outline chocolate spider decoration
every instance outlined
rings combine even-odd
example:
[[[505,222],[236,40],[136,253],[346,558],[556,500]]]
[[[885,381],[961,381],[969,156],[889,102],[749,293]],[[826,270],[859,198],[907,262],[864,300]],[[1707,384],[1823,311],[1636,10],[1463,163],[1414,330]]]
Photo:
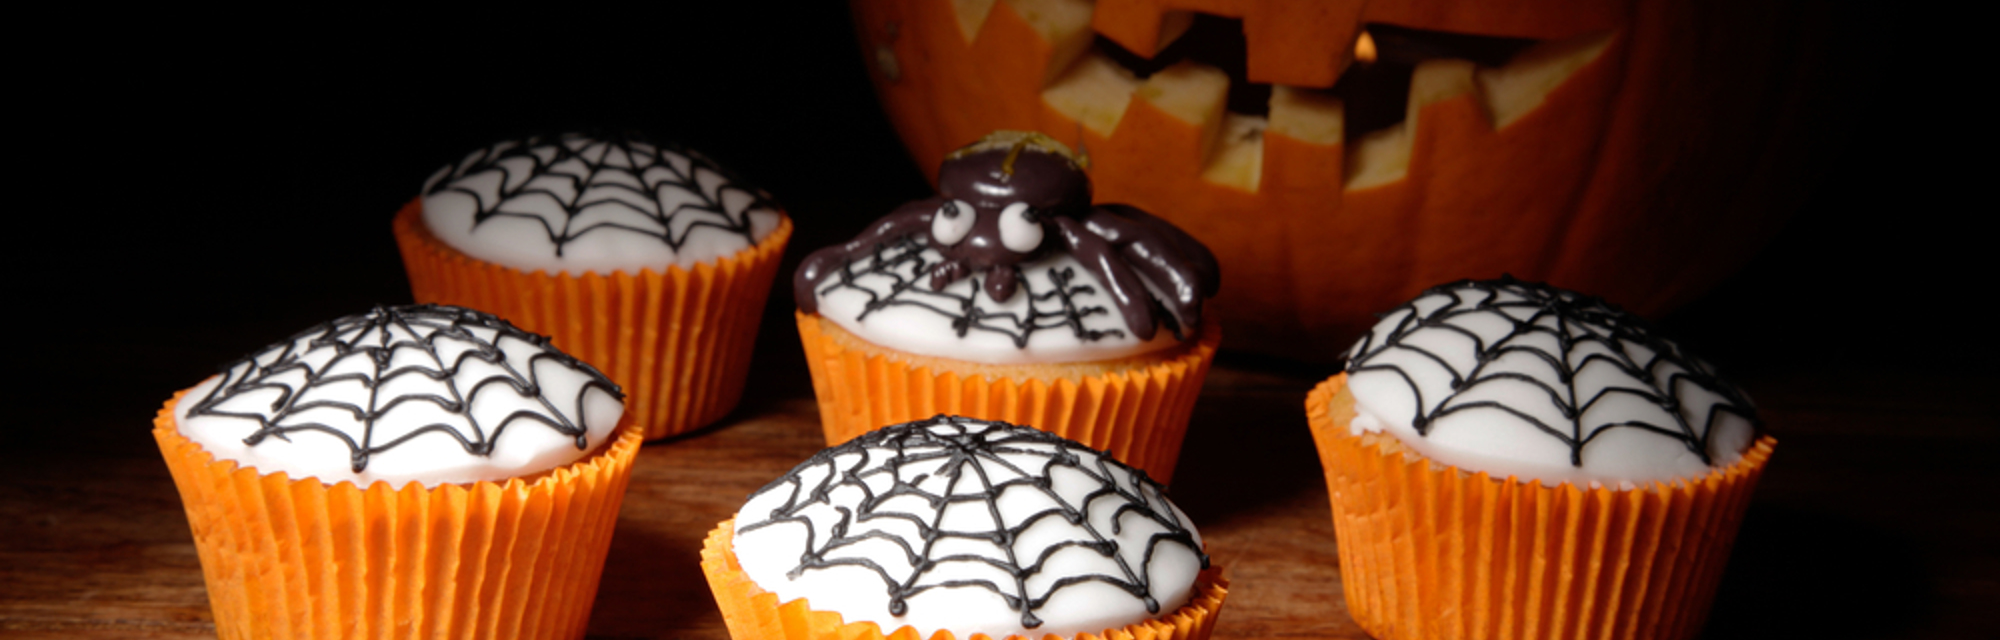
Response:
[[[808,256],[794,276],[794,293],[801,311],[817,312],[814,287],[828,274],[888,243],[914,235],[945,258],[928,271],[931,289],[940,289],[969,275],[983,275],[982,289],[992,300],[1005,301],[1015,294],[1021,277],[1018,265],[1064,250],[1090,268],[1120,311],[1128,329],[1140,340],[1150,340],[1157,331],[1156,305],[1165,309],[1177,337],[1198,324],[1202,301],[1219,287],[1219,271],[1211,251],[1180,229],[1135,207],[1119,204],[1091,205],[1089,178],[1062,145],[1038,133],[999,132],[951,154],[940,166],[939,196],[904,204],[847,243],[821,249]]]

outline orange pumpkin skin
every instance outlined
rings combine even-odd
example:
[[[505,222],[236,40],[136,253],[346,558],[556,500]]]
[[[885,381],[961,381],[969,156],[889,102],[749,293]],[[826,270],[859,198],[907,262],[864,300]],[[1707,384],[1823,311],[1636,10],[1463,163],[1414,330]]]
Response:
[[[944,154],[995,129],[1037,129],[1088,152],[1097,201],[1129,203],[1168,218],[1211,246],[1223,266],[1224,284],[1213,305],[1235,331],[1228,346],[1307,359],[1333,359],[1383,311],[1436,283],[1506,274],[1607,297],[1642,315],[1656,315],[1692,299],[1739,268],[1781,225],[1803,197],[1803,173],[1789,153],[1804,127],[1795,120],[1805,66],[1779,63],[1819,44],[1816,31],[1786,8],[1730,2],[1379,2],[1216,0],[1099,0],[1082,30],[1045,0],[998,0],[976,25],[963,22],[958,5],[979,5],[978,0],[853,0],[855,22],[879,97],[906,146],[931,178]],[[1601,51],[1543,96],[1541,104],[1499,127],[1474,87],[1411,100],[1407,169],[1401,178],[1364,189],[1344,186],[1348,151],[1340,140],[1309,141],[1269,127],[1261,131],[1261,166],[1251,188],[1203,178],[1218,136],[1216,120],[1187,120],[1138,90],[1110,131],[1094,130],[1044,97],[1044,91],[1074,63],[1093,31],[1145,56],[1161,46],[1162,5],[1243,18],[1250,82],[1329,86],[1359,26],[1366,23],[1556,41],[1608,34]]]

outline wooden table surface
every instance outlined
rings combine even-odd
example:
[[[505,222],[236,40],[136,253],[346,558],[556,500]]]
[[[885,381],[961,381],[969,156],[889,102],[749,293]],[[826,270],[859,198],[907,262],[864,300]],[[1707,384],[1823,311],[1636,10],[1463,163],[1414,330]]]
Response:
[[[2000,444],[1992,407],[1983,401],[1996,380],[1778,369],[1745,380],[1781,441],[1750,509],[1706,637],[1996,637],[1992,608],[2000,599],[2000,511],[1992,500],[2000,486],[1987,460]],[[149,411],[103,424],[96,448],[48,446],[62,434],[18,440],[0,454],[0,636],[53,638],[206,638],[214,635],[196,554],[170,478],[146,434]],[[1204,387],[1172,494],[1197,523],[1234,586],[1216,631],[1219,638],[1365,638],[1346,611],[1323,481],[1301,410],[1304,392],[1326,372],[1312,367],[1226,357]],[[803,364],[783,352],[781,325],[759,350],[759,388],[721,426],[642,449],[611,549],[590,626],[591,638],[725,638],[726,634],[697,564],[704,532],[732,513],[745,495],[822,447]]]

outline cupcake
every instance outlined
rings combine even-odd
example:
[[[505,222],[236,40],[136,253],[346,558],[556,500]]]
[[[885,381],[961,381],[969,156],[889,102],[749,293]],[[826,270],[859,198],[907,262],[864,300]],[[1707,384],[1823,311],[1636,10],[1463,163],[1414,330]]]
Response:
[[[507,141],[474,152],[433,174],[420,196],[401,209],[393,224],[417,301],[459,305],[499,314],[527,330],[549,335],[557,346],[600,367],[628,392],[627,411],[652,440],[713,424],[740,400],[762,308],[792,226],[767,196],[691,150],[630,136],[566,135]]]
[[[710,532],[702,564],[731,634],[736,640],[769,639],[1088,637],[1206,638],[1227,593],[1227,584],[1209,564],[1199,535],[1187,518],[1146,475],[1082,444],[1037,429],[951,416],[885,427],[821,452],[752,495],[734,518]]]
[[[1442,285],[1389,312],[1349,353],[1346,371],[1314,389],[1305,405],[1327,477],[1348,606],[1360,626],[1378,639],[1567,638],[1678,639],[1693,637],[1701,627],[1753,488],[1776,442],[1759,434],[1751,402],[1707,364],[1653,333],[1642,320],[1595,298],[1510,278]]]
[[[156,416],[154,434],[181,494],[199,554],[220,638],[364,638],[439,637],[574,638],[582,636],[642,432],[621,422],[621,390],[598,371],[493,315],[465,309],[425,305],[381,308],[322,324],[224,367],[222,372],[174,396]]]
[[[1127,205],[1091,205],[1089,179],[1064,146],[1040,134],[1002,132],[952,154],[941,166],[939,196],[903,205],[848,242],[809,255],[794,276],[797,317],[829,444],[838,444],[882,425],[947,414],[1029,424],[1101,449],[1165,482],[1171,478],[1193,404],[1221,334],[1202,307],[1220,283],[1217,265],[1206,247],[1169,223]]]

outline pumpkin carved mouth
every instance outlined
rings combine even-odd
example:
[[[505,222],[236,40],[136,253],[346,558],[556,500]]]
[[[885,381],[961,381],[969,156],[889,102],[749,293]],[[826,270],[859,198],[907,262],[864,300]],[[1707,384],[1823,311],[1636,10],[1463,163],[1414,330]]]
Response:
[[[1635,313],[1652,316],[1688,301],[1742,265],[1788,217],[1799,172],[1788,168],[1807,125],[1787,119],[1795,88],[1824,86],[1805,61],[1828,42],[1812,31],[1816,13],[1767,3],[1568,0],[951,0],[851,0],[859,41],[872,64],[875,89],[899,135],[930,180],[944,154],[995,129],[1036,130],[1088,154],[1096,201],[1128,203],[1158,214],[1209,245],[1229,275],[1215,303],[1236,347],[1293,357],[1332,359],[1373,322],[1371,315],[1439,282],[1511,275],[1623,301]],[[1377,44],[1377,63],[1356,63],[1352,54],[1364,33]],[[1205,47],[1240,57],[1240,63],[1183,52]],[[1199,42],[1220,33],[1228,43]]]
[[[1473,34],[1383,22],[1356,22],[1373,16],[1395,21],[1394,9],[1314,7],[1193,0],[1105,0],[1097,1],[1014,2],[1010,13],[1027,22],[1048,45],[1041,102],[1098,136],[1112,136],[1137,95],[1204,133],[1202,178],[1245,191],[1258,192],[1266,132],[1314,144],[1345,144],[1343,187],[1366,190],[1407,176],[1418,112],[1428,104],[1470,93],[1495,129],[1504,128],[1541,104],[1545,96],[1602,53],[1612,34],[1610,16],[1572,16],[1569,25],[1526,25],[1498,35]],[[956,0],[951,4],[962,37],[973,47],[996,8],[996,0]],[[1377,46],[1379,59],[1357,63],[1353,44],[1365,38]],[[877,65],[894,66],[893,52],[878,50]]]

